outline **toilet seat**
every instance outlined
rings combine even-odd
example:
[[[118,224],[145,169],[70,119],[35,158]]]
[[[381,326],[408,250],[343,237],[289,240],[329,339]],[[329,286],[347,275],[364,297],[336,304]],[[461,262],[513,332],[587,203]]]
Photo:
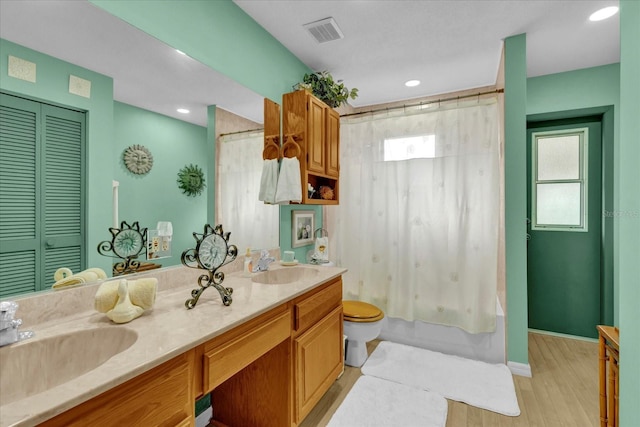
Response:
[[[343,313],[345,321],[364,323],[369,323],[378,321],[384,318],[384,313],[377,307],[371,304],[365,302],[352,300],[345,300],[343,303]]]

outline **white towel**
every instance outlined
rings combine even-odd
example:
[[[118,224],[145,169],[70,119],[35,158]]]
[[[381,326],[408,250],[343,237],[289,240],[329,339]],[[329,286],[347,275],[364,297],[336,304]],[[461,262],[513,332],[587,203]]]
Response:
[[[259,194],[259,200],[271,204],[275,203],[276,192],[278,176],[278,159],[265,159],[263,165]]]
[[[302,198],[302,191],[300,171],[300,163],[296,157],[290,158],[285,157],[282,161],[280,172],[277,184],[277,188],[275,198],[275,203],[280,203],[289,201],[296,202],[301,202]]]

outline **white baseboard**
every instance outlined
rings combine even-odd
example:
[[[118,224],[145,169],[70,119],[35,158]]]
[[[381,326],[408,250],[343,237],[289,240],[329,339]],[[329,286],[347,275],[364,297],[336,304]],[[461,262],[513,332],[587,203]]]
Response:
[[[528,364],[519,363],[519,362],[508,361],[507,364],[508,367],[514,375],[522,376],[527,377],[532,377],[532,374],[530,365]]]
[[[212,409],[213,408],[209,407],[205,410],[202,413],[196,417],[196,424],[195,422],[196,427],[205,427],[209,425],[212,415]]]

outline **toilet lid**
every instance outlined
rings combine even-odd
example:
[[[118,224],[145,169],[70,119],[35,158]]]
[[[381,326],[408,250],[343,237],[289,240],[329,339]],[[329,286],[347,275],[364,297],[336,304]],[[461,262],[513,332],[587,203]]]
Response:
[[[344,317],[350,321],[361,322],[373,322],[381,319],[384,317],[384,313],[377,307],[371,304],[362,301],[346,300],[343,303],[343,309]]]

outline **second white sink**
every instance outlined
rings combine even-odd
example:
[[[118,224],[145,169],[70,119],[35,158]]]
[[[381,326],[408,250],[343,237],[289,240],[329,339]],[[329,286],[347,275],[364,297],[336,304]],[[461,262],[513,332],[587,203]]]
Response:
[[[287,284],[302,280],[311,279],[318,275],[318,269],[310,267],[297,266],[295,267],[290,267],[271,270],[255,274],[252,278],[252,281],[256,283],[267,284]]]

